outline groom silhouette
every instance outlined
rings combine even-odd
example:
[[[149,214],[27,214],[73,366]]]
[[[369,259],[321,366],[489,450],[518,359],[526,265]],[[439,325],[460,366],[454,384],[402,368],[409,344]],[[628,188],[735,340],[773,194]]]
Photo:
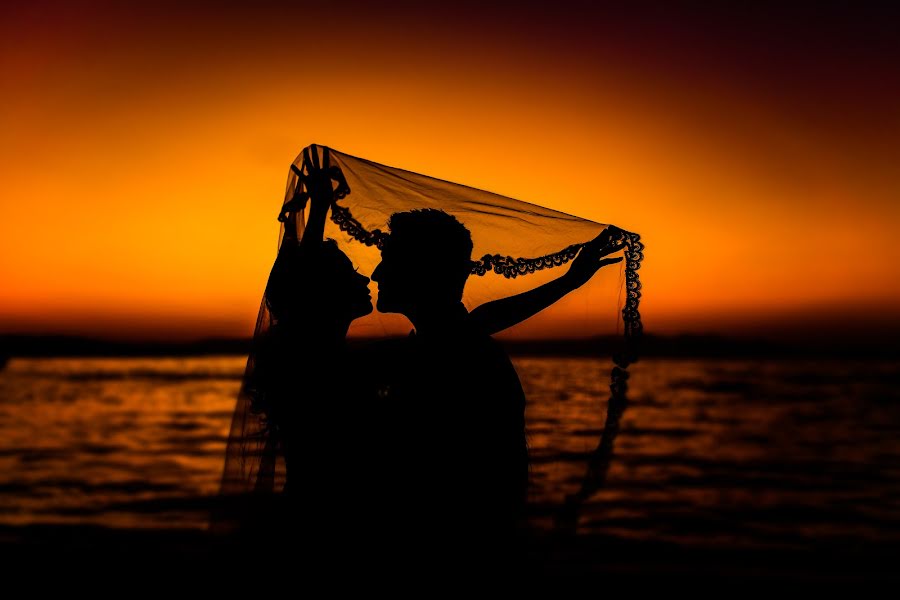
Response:
[[[394,516],[402,529],[430,547],[437,539],[449,549],[463,539],[471,551],[473,543],[507,539],[522,515],[528,476],[528,457],[525,433],[525,398],[517,374],[503,348],[473,323],[461,299],[472,266],[471,255],[473,247],[470,232],[454,217],[440,210],[424,209],[393,214],[388,223],[390,234],[382,246],[382,260],[371,275],[378,286],[377,310],[407,316],[415,331],[380,357],[389,382],[382,396],[390,425],[388,433],[390,484],[403,506]]]

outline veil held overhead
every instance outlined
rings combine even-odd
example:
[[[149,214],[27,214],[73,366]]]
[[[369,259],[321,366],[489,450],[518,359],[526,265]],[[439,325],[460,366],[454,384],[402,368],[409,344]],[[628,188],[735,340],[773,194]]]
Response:
[[[558,276],[583,248],[601,238],[624,253],[624,300],[620,298],[622,333],[616,348],[597,347],[597,358],[612,355],[612,371],[597,372],[594,378],[609,378],[609,393],[603,430],[582,465],[580,482],[555,485],[562,495],[556,503],[556,526],[574,528],[579,505],[602,486],[612,457],[619,422],[627,404],[628,366],[637,360],[642,327],[639,309],[641,285],[638,273],[645,249],[638,234],[504,196],[352,156],[324,146],[310,145],[290,164],[284,201],[277,217],[281,224],[279,247],[284,241],[286,228],[302,237],[309,208],[311,172],[324,170],[328,175],[334,196],[325,233],[363,274],[370,275],[380,260],[380,250],[390,234],[388,224],[392,214],[419,209],[438,209],[453,216],[471,232],[473,248],[471,270],[462,300],[468,309],[524,291]],[[273,327],[273,316],[264,295],[259,310],[251,352],[238,398],[227,446],[221,493],[225,497],[276,493],[284,486],[284,450],[257,398],[262,343]],[[385,316],[376,314],[359,320],[350,329],[351,336],[366,338],[401,336],[409,332],[409,323],[396,315]],[[316,374],[303,372],[303,364],[291,375],[298,378],[296,402],[305,402],[299,380]]]

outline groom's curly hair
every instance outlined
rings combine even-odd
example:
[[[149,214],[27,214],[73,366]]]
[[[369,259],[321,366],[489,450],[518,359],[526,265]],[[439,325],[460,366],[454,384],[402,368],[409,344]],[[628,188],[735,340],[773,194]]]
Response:
[[[461,297],[466,280],[471,271],[473,244],[470,231],[452,215],[437,209],[426,208],[396,213],[391,216],[388,222],[390,234],[387,242],[395,253],[402,254],[405,263],[416,270],[424,277],[445,282]]]

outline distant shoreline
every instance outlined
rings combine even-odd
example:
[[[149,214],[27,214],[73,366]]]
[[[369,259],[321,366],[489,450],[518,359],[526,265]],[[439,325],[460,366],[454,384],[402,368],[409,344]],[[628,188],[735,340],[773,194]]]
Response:
[[[764,340],[742,339],[711,335],[690,335],[668,336],[645,335],[640,342],[639,355],[648,358],[771,358],[775,359],[842,358],[900,358],[900,348],[895,344],[882,341],[877,343],[842,343],[838,340],[832,343],[810,342],[783,343]],[[0,337],[0,368],[11,357],[131,357],[248,355],[251,345],[250,339],[209,339],[184,342],[139,342],[106,340],[71,336],[43,336],[7,335]],[[604,336],[584,339],[515,341],[500,340],[511,356],[592,357],[610,355],[621,347],[622,336]],[[350,344],[363,344],[372,340],[354,339]]]

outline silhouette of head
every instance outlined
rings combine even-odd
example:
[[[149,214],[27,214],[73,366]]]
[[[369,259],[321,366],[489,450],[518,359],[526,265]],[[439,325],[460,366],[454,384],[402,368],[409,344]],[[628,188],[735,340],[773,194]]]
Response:
[[[394,312],[410,316],[422,308],[446,306],[458,303],[462,297],[464,287],[472,266],[471,257],[473,246],[470,232],[453,216],[437,209],[421,209],[393,214],[388,223],[390,233],[382,247],[382,260],[372,274],[372,280],[377,282],[379,291],[377,307],[382,312]]]
[[[370,313],[373,309],[368,287],[369,278],[359,273],[354,269],[350,260],[338,247],[334,240],[327,240],[316,246],[303,248],[293,245],[282,248],[271,272],[266,289],[266,302],[276,322],[287,323],[309,322],[314,320],[342,325]]]

